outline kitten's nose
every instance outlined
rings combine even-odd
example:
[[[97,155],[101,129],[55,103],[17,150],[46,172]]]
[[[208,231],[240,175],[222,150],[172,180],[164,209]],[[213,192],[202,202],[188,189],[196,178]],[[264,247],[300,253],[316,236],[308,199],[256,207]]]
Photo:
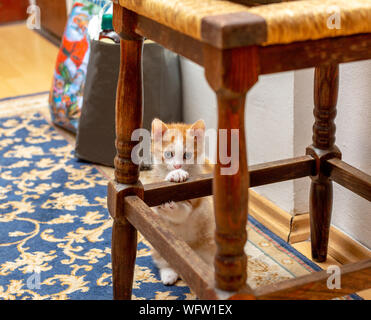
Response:
[[[175,164],[172,166],[176,169],[179,169],[183,166],[180,164]]]

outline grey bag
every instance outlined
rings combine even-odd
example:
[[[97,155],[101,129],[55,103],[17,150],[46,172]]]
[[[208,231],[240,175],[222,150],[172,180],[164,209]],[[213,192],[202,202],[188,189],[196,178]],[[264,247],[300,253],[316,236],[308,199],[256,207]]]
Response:
[[[84,91],[83,102],[76,141],[75,155],[80,159],[113,167],[113,160],[116,154],[115,143],[115,99],[120,60],[120,45],[92,40],[91,45],[91,50]],[[145,41],[143,49],[143,128],[150,130],[152,120],[156,117],[166,122],[177,122],[182,121],[182,100],[179,56],[155,43]]]

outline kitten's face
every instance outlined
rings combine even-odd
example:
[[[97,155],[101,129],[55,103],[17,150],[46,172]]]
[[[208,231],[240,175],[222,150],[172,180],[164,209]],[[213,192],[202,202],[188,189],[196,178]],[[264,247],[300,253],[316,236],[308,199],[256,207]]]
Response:
[[[152,148],[154,164],[165,164],[169,171],[180,169],[182,169],[186,171],[198,163],[203,163],[204,151],[204,141],[205,125],[203,121],[199,120],[193,124],[166,124],[158,119],[154,119],[152,123]]]

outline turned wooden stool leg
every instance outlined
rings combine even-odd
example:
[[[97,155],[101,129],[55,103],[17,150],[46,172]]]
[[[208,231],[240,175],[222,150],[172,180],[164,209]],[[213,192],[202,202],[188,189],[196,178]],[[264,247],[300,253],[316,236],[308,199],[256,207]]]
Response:
[[[246,148],[244,125],[244,116],[245,94],[235,96],[227,94],[224,92],[217,92],[218,108],[218,145],[217,149],[218,159],[214,173],[213,190],[216,225],[216,235],[217,251],[215,259],[215,274],[217,287],[224,290],[231,291],[235,291],[242,287],[246,282],[247,274],[247,259],[244,249],[247,238],[246,226],[248,213],[248,196],[249,178],[247,165]],[[233,129],[239,129],[238,137],[239,156],[238,163],[239,168],[237,172],[231,175],[226,174],[221,171],[227,167],[221,164],[220,153],[221,149],[228,150],[228,155],[236,151],[231,149],[231,139],[236,138],[230,134]],[[220,129],[227,129],[227,141],[220,139]]]
[[[216,93],[218,104],[218,132],[217,163],[214,171],[213,190],[216,227],[215,239],[217,246],[215,261],[215,279],[217,288],[228,291],[237,291],[246,284],[247,274],[247,259],[244,249],[247,238],[247,232],[249,173],[248,174],[244,120],[245,99],[247,91],[255,84],[258,78],[256,56],[256,51],[254,47],[239,49],[226,50],[222,51],[206,45],[204,52],[205,71],[208,82]],[[225,164],[221,156],[236,157],[229,164]],[[222,138],[220,129],[226,129],[227,139]],[[232,149],[234,142],[230,140],[237,138],[236,148]],[[237,129],[237,136],[234,135],[233,129]]]
[[[341,159],[341,154],[339,150],[335,145],[335,131],[336,129],[334,121],[336,114],[336,108],[338,92],[339,76],[339,66],[335,64],[316,67],[315,72],[314,97],[314,102],[315,106],[314,111],[315,122],[313,128],[313,144],[307,148],[307,153],[313,156],[317,162],[315,175],[311,177],[310,202],[310,216],[311,234],[312,258],[319,262],[325,261],[327,257],[328,244],[331,218],[333,194],[332,182],[326,169],[325,160],[336,157]]]
[[[142,79],[141,62],[143,39],[131,32],[135,25],[135,18],[132,13],[114,3],[114,14],[113,19],[115,30],[122,37],[121,44],[121,61],[116,100],[116,144],[117,154],[115,158],[115,181],[109,183],[107,200],[110,213],[114,220],[112,232],[112,263],[113,293],[114,299],[131,299],[132,286],[137,248],[137,230],[125,219],[124,204],[124,197],[130,195],[137,195],[143,199],[143,188],[139,181],[139,167],[131,161],[131,152],[136,143],[131,141],[131,135],[134,130],[141,127],[142,123]]]

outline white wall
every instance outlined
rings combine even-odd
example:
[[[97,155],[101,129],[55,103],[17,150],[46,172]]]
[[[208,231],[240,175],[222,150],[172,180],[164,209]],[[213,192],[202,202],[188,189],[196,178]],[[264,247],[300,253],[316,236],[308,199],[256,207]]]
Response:
[[[304,70],[260,77],[259,81],[248,94],[246,109],[246,126],[248,138],[248,152],[249,164],[288,158],[305,154],[305,149],[311,142],[313,120],[313,69]],[[336,119],[337,129],[337,144],[343,152],[343,160],[370,174],[371,171],[371,61],[340,65],[340,88],[338,108],[338,115]],[[208,128],[215,128],[217,123],[216,100],[214,95],[204,78],[204,72],[202,68],[186,59],[181,59],[183,86],[183,110],[185,122],[192,122],[200,118],[204,119]],[[333,224],[371,249],[371,204],[341,187],[335,184],[334,191],[334,197]],[[310,179],[305,178],[257,188],[255,190],[292,214],[308,212],[308,191]]]
[[[66,0],[67,15],[70,13],[72,8],[73,0]]]

